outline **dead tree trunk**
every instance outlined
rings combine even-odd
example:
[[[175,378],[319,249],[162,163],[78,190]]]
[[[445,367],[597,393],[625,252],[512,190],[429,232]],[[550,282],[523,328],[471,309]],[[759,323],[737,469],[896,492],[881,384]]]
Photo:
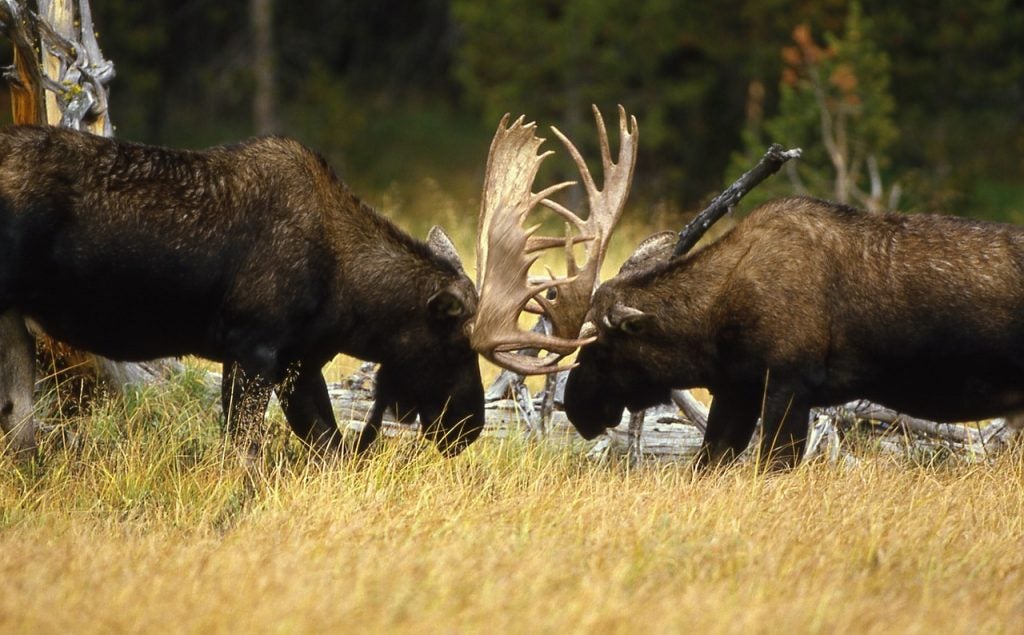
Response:
[[[108,83],[114,76],[113,64],[103,57],[97,41],[88,0],[39,0],[35,11],[23,0],[0,0],[0,26],[13,45],[15,66],[7,75],[11,93],[14,123],[63,126],[111,137],[112,127],[108,111]],[[127,384],[148,382],[163,376],[178,363],[168,360],[140,363],[118,363],[75,350],[40,333],[37,342],[37,363],[45,376],[55,377],[58,387],[73,379],[74,390],[65,390],[58,400],[75,408],[82,397],[88,398],[98,382],[117,392]],[[0,326],[0,349],[10,362],[0,370],[19,365],[9,359],[19,348],[23,327],[15,328],[15,320],[6,318]],[[33,377],[13,374],[21,379],[0,384],[0,392],[7,391],[7,398],[19,410],[25,401],[32,403]],[[6,403],[4,394],[0,394],[0,408]]]

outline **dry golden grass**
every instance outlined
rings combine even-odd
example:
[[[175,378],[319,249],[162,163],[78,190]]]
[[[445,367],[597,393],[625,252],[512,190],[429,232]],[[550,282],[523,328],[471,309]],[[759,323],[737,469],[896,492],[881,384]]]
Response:
[[[1024,452],[1016,451],[988,464],[969,465],[950,460],[925,464],[880,457],[864,449],[855,465],[810,464],[788,474],[758,476],[749,465],[695,479],[686,465],[597,464],[584,457],[585,447],[483,439],[455,460],[444,460],[432,449],[409,439],[386,441],[369,460],[313,463],[278,420],[271,455],[256,473],[247,473],[221,441],[216,414],[197,377],[187,377],[170,387],[100,404],[92,416],[63,423],[45,442],[40,463],[18,466],[0,457],[0,632],[245,632],[379,631],[396,632],[1019,632],[1024,614]],[[448,197],[437,187],[424,216],[446,219],[471,272],[475,202]],[[634,225],[621,229],[605,268],[606,278],[653,227]],[[327,370],[332,382],[351,372],[356,363],[342,359]],[[427,228],[401,224],[422,236]]]
[[[51,434],[39,465],[0,464],[0,632],[292,632],[329,631],[446,632],[1019,632],[1024,614],[1024,457],[1017,451],[988,464],[969,465],[950,459],[928,465],[863,453],[854,465],[810,464],[788,474],[758,475],[748,465],[695,479],[686,466],[598,464],[585,458],[582,447],[484,439],[455,460],[445,460],[416,440],[389,440],[367,461],[313,463],[280,426],[271,457],[251,476],[221,444],[213,411],[188,377],[173,387],[106,404],[90,418],[65,424],[78,438],[61,442]]]

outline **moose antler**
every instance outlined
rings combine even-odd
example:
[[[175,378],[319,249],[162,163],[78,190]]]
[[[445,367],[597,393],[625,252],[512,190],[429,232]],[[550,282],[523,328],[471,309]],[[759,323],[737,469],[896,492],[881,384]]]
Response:
[[[547,200],[543,203],[577,228],[588,240],[585,248],[582,269],[576,261],[570,243],[565,242],[566,252],[567,279],[565,284],[559,286],[554,299],[536,298],[552,322],[554,336],[577,337],[585,319],[612,233],[621,216],[631,185],[637,156],[639,131],[635,117],[627,117],[624,108],[619,105],[620,149],[617,163],[612,162],[608,136],[602,116],[596,106],[592,106],[598,131],[602,161],[603,187],[599,190],[581,154],[568,138],[556,128],[551,129],[566,147],[578,168],[587,194],[590,212],[586,221],[554,201]]]
[[[610,237],[628,195],[636,158],[638,131],[635,118],[628,118],[620,105],[620,150],[618,163],[612,163],[605,124],[598,110],[594,108],[602,155],[604,187],[599,190],[580,152],[559,129],[551,129],[566,147],[578,168],[589,200],[590,214],[587,221],[548,197],[575,183],[570,181],[559,183],[534,194],[531,188],[542,161],[553,152],[537,153],[543,139],[535,137],[536,124],[524,124],[522,116],[507,127],[508,115],[503,118],[494,137],[488,159],[478,233],[477,276],[480,300],[471,332],[472,346],[492,362],[521,374],[541,374],[564,370],[557,362],[591,339],[578,338]],[[568,228],[564,237],[534,236],[539,225],[523,228],[525,217],[540,203],[565,219]],[[566,277],[551,276],[548,280],[530,279],[529,270],[543,250],[559,246],[565,250],[567,268]],[[552,334],[520,330],[517,319],[524,310],[546,314],[552,325]],[[581,268],[572,252],[574,244],[585,243],[585,260]],[[543,358],[514,353],[525,349],[543,349],[550,353]],[[577,237],[570,234],[573,227],[580,233]]]

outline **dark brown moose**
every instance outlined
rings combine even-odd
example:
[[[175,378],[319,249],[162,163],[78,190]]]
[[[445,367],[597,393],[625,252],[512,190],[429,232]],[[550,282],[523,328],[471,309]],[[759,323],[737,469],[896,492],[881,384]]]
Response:
[[[593,291],[610,236],[626,202],[636,158],[638,129],[621,108],[619,162],[613,162],[603,121],[595,108],[605,182],[598,187],[576,147],[553,128],[578,166],[591,210],[586,221],[548,197],[572,183],[561,183],[533,192],[533,183],[544,157],[533,124],[501,122],[490,153],[478,234],[479,313],[469,325],[473,346],[493,362],[523,375],[563,371],[559,361],[582,345],[565,390],[565,412],[584,438],[593,438],[621,421],[625,407],[635,411],[669,401],[671,389],[707,387],[714,395],[698,466],[730,462],[748,446],[759,418],[763,421],[761,464],[775,468],[796,465],[805,446],[810,408],[866,398],[915,416],[944,420],[972,420],[1024,410],[1024,228],[947,216],[871,213],[812,198],[785,198],[764,204],[717,241],[693,252],[687,251],[731,202],[800,152],[774,148],[679,235],[667,231],[644,240],[615,277]],[[534,236],[538,226],[522,227],[536,206],[545,206],[566,219],[566,237]],[[564,248],[567,264],[565,277],[533,278],[528,273],[539,251]],[[546,314],[551,326],[549,333],[525,332],[518,327],[522,311]],[[583,264],[578,266],[573,252],[582,244]]]
[[[708,387],[714,396],[699,464],[727,462],[747,447],[759,417],[763,418],[762,458],[768,466],[792,466],[799,461],[807,437],[809,409],[864,397],[915,416],[941,420],[977,420],[1024,409],[1024,230],[1013,226],[938,215],[875,214],[811,198],[786,198],[762,205],[716,242],[689,254],[671,259],[673,236],[652,239],[616,276],[596,289],[589,315],[598,340],[583,347],[567,382],[565,412],[583,436],[591,438],[619,422],[624,408],[636,410],[667,401],[672,388]]]
[[[464,325],[476,311],[477,295],[446,235],[436,227],[425,244],[408,236],[353,195],[317,154],[285,138],[264,138],[197,152],[138,145],[58,128],[15,126],[0,130],[0,311],[10,332],[11,315],[24,315],[55,337],[83,349],[121,361],[193,354],[224,363],[223,402],[228,430],[251,452],[273,386],[278,392],[288,423],[300,438],[319,448],[338,446],[340,437],[320,367],[339,352],[380,363],[373,413],[357,444],[364,449],[375,437],[386,407],[402,415],[419,415],[426,433],[446,455],[458,453],[478,436],[483,424],[483,394],[477,356],[470,346]],[[19,320],[14,320],[18,344],[28,338]],[[28,436],[21,430],[12,440],[24,445]],[[12,416],[10,404],[0,404],[0,413]]]

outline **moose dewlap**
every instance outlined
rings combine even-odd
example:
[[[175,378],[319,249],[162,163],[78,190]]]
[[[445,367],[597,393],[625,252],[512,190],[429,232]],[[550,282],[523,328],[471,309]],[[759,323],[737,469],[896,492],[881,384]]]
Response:
[[[373,440],[385,408],[392,407],[401,415],[419,415],[426,434],[446,453],[458,452],[478,436],[483,424],[483,395],[477,359],[463,327],[476,308],[477,295],[445,233],[435,228],[426,244],[410,237],[354,196],[317,154],[286,138],[264,138],[202,151],[187,151],[133,144],[60,128],[16,126],[0,130],[0,314],[29,317],[54,337],[106,357],[125,361],[192,354],[224,363],[223,399],[228,429],[248,444],[254,441],[272,388],[278,393],[289,424],[302,439],[319,447],[337,446],[340,436],[320,369],[338,352],[380,363],[374,412],[358,444],[362,449]],[[0,388],[25,375],[23,359],[9,345],[29,338],[20,319],[6,318]],[[0,423],[22,426],[7,438],[13,445],[31,444],[23,422],[7,416]]]

